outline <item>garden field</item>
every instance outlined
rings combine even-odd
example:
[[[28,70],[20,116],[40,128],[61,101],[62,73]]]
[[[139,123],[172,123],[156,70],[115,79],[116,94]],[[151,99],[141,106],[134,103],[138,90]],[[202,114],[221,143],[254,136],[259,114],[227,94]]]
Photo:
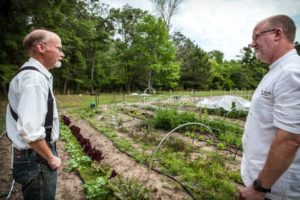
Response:
[[[210,91],[206,92],[172,92],[153,94],[149,96],[138,95],[101,94],[97,96],[77,95],[56,95],[61,117],[61,138],[58,144],[59,153],[65,163],[59,172],[57,199],[199,199],[234,199],[238,188],[241,184],[241,179],[239,173],[241,153],[242,153],[241,140],[246,113],[235,111],[228,113],[221,109],[216,110],[199,108],[195,104],[204,98],[210,98],[215,95],[238,95],[250,99],[251,92],[240,92]],[[1,198],[7,197],[11,184],[10,173],[4,173],[2,166],[10,168],[9,143],[5,136],[1,136],[1,152],[4,156],[1,160]],[[11,195],[12,200],[21,194],[18,187],[13,188]]]

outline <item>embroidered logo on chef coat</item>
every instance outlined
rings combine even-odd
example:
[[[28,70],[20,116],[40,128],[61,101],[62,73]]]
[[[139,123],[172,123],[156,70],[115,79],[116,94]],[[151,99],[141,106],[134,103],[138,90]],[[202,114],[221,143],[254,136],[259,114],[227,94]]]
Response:
[[[263,97],[267,99],[270,99],[272,94],[270,91],[262,90],[261,91],[262,98]]]

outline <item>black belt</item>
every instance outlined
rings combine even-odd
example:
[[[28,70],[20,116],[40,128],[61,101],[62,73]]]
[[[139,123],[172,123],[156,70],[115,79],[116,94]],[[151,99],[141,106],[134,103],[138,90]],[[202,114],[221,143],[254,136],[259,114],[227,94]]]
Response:
[[[14,155],[29,155],[33,153],[34,152],[36,152],[32,149],[20,150],[14,147]],[[51,143],[47,142],[47,144],[50,149],[54,148],[56,152],[56,145],[55,141],[54,143]]]
[[[21,150],[18,149],[14,147],[14,151],[13,149],[14,153],[14,155],[28,155],[34,152],[34,150],[33,149]]]
[[[15,158],[19,158],[23,156],[29,156],[35,154],[36,160],[34,161],[41,164],[48,165],[49,167],[47,160],[45,159],[37,153],[32,149],[22,150],[20,150],[14,147],[14,156]],[[55,149],[55,142],[53,146]]]

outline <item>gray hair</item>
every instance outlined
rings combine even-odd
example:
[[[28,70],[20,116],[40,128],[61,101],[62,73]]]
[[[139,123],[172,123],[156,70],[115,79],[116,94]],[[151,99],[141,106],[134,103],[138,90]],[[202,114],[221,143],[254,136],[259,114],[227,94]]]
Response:
[[[269,18],[268,17],[268,22],[270,26],[274,28],[278,27],[282,28],[284,34],[288,40],[288,41],[293,43],[295,39],[296,31],[296,27],[294,22],[289,16],[285,15],[276,15]]]
[[[26,36],[23,41],[23,45],[25,49],[27,52],[31,50],[35,47],[38,42],[42,42],[47,40],[49,35],[49,31],[42,29],[36,29],[32,31],[27,35]]]

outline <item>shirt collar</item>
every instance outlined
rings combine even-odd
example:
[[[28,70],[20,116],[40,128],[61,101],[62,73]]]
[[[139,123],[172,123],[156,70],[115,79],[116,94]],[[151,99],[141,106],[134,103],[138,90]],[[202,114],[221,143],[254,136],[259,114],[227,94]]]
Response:
[[[28,66],[32,66],[36,68],[49,79],[53,78],[52,77],[52,74],[50,73],[46,67],[37,60],[36,59],[31,57],[22,67]]]
[[[273,69],[274,68],[280,64],[281,63],[288,59],[288,57],[289,57],[296,54],[297,56],[297,52],[296,49],[293,49],[291,50],[282,56],[274,62],[269,66],[269,70]]]

